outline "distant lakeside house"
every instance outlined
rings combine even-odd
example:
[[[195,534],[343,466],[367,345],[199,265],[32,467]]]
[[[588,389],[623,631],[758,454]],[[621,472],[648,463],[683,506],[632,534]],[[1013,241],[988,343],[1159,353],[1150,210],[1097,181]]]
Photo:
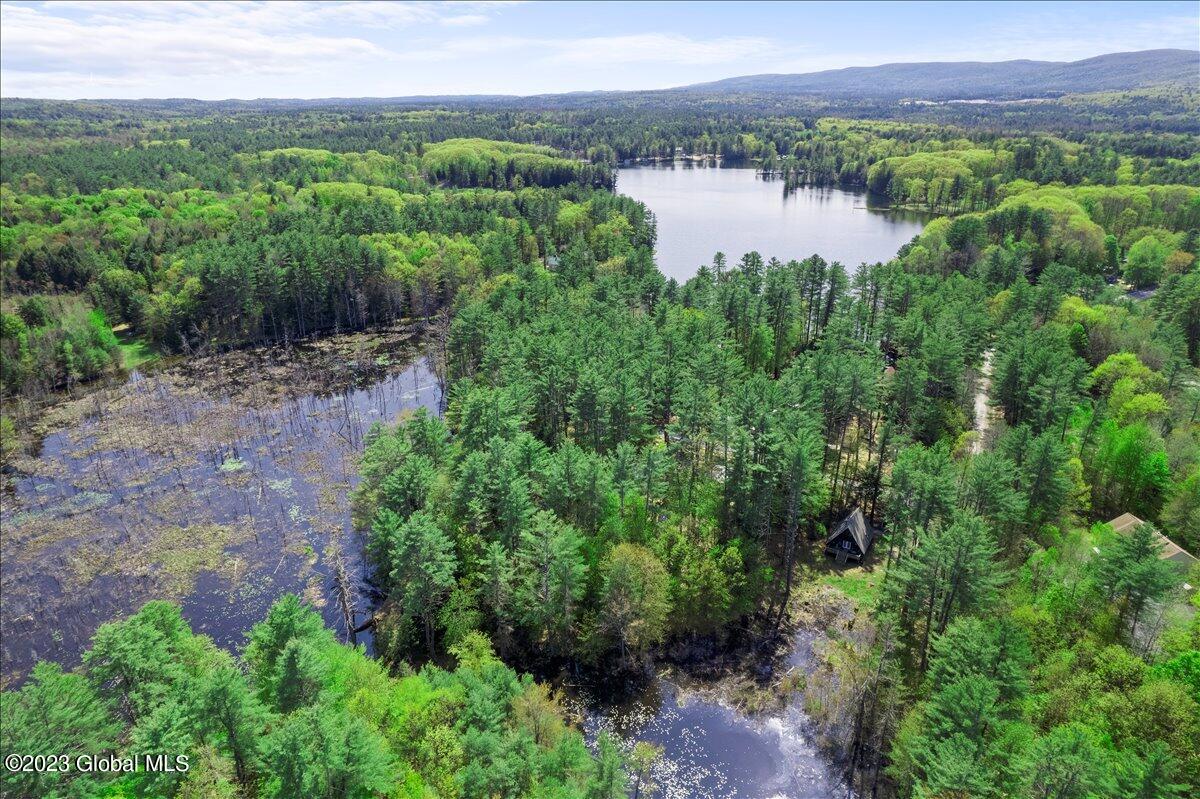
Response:
[[[876,532],[866,520],[861,508],[855,508],[841,520],[826,539],[825,552],[836,559],[837,563],[846,563],[849,559],[860,563],[870,549]]]
[[[1196,557],[1189,553],[1159,531],[1154,527],[1155,536],[1162,546],[1159,559],[1167,560],[1178,567],[1182,572],[1187,573],[1198,561]],[[1148,523],[1130,513],[1125,513],[1108,523],[1117,534],[1123,535],[1127,534],[1140,525]]]

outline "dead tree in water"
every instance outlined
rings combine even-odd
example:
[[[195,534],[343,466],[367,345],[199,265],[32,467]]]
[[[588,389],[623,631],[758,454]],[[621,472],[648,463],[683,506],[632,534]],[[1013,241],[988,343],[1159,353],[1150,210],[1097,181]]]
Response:
[[[356,603],[355,589],[347,571],[339,540],[335,539],[330,545],[329,551],[335,584],[337,588],[339,605],[341,609],[345,625],[345,639],[352,644],[357,644],[357,629],[355,621],[356,613],[355,609]]]
[[[443,306],[428,324],[427,334],[429,342],[429,359],[442,396],[446,394],[449,359],[449,342],[452,317],[450,309]]]

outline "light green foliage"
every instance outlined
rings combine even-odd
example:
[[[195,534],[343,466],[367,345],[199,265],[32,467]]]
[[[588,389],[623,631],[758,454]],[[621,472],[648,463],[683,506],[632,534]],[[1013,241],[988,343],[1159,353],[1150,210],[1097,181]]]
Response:
[[[1170,250],[1152,236],[1146,236],[1132,245],[1127,255],[1124,273],[1125,279],[1137,288],[1143,288],[1158,283],[1162,276],[1163,268]]]
[[[551,148],[531,145],[476,139],[449,139],[425,146],[421,160],[422,170],[434,181],[460,186],[484,186],[496,188],[517,188],[523,185],[555,186],[575,182],[585,185],[611,185],[610,172],[607,167],[571,161],[558,157]]]
[[[163,699],[179,689],[186,681],[200,673],[212,660],[214,653],[210,641],[193,637],[177,606],[156,601],[147,604],[140,612],[126,620],[102,625],[95,634],[92,648],[84,655],[84,666],[88,675],[101,689],[104,695],[116,702],[126,716],[134,722],[149,713]]]
[[[183,754],[191,758],[188,773],[120,775],[6,773],[3,789],[16,795],[231,797],[370,797],[392,795],[489,796],[497,795],[583,797],[591,785],[624,785],[623,761],[614,749],[595,765],[578,732],[566,727],[559,698],[527,677],[520,679],[494,656],[485,637],[469,633],[454,650],[460,666],[451,673],[430,665],[417,674],[394,678],[360,650],[338,644],[314,611],[289,594],[276,602],[265,620],[254,627],[242,666],[189,630],[174,606],[153,602],[132,618],[102,628],[84,674],[65,673],[52,664],[40,664],[20,691],[6,691],[0,699],[2,753],[41,751],[50,753]],[[137,672],[116,663],[118,639],[132,646],[140,636],[157,645],[158,656]],[[140,686],[136,724],[104,696],[119,696],[127,686],[114,676],[121,670]],[[258,694],[269,694],[269,703],[259,703]]]
[[[1093,389],[1110,395],[1119,381],[1128,380],[1139,390],[1158,390],[1163,387],[1161,376],[1141,362],[1135,353],[1124,352],[1111,355],[1092,372]]]
[[[977,149],[950,149],[940,152],[922,152],[885,159],[871,166],[867,176],[867,184],[872,190],[887,194],[900,203],[924,206],[933,209],[947,209],[975,205],[970,196],[978,190],[978,179],[1001,171],[1003,157],[993,151]]]
[[[392,789],[394,771],[383,737],[363,721],[338,708],[313,707],[301,710],[286,717],[264,742],[265,759],[270,775],[262,795],[269,797],[287,797],[310,796],[326,799],[368,799]]]
[[[1146,517],[1156,516],[1170,483],[1170,469],[1161,439],[1142,421],[1123,428],[1114,421],[1108,421],[1099,430],[1099,445],[1092,459],[1090,477],[1093,488],[1093,507],[1109,513],[1110,517],[1126,511]]]
[[[586,793],[586,799],[620,799],[626,795],[626,777],[624,771],[624,758],[610,734],[602,732],[597,745],[597,763],[595,772],[589,782]]]
[[[1,751],[3,756],[44,754],[99,755],[117,743],[121,727],[109,704],[97,692],[95,685],[81,675],[63,672],[56,664],[42,662],[35,666],[26,685],[18,691],[7,691],[0,695],[0,726],[3,730]],[[85,795],[94,781],[92,777],[74,770],[44,772],[36,770],[24,771],[5,768],[2,784],[6,794],[34,796],[69,790],[77,795]]]
[[[24,392],[36,396],[98,378],[112,370],[120,361],[119,344],[102,310],[89,309],[83,303],[55,300],[55,313],[40,326],[31,327],[17,315],[5,313],[0,324],[0,351],[3,363],[0,373],[4,391],[13,394]],[[39,311],[25,314],[36,321],[42,321],[41,303],[37,303]]]
[[[600,611],[600,627],[604,634],[617,644],[623,657],[632,652],[638,652],[661,640],[665,632],[670,607],[666,572],[653,554],[634,544],[621,544],[613,549],[603,567],[602,605]]]
[[[253,153],[238,154],[235,168],[259,179],[277,181],[299,188],[315,183],[342,182],[381,186],[404,191],[415,185],[416,169],[403,159],[370,150],[364,153],[349,152],[335,153],[328,150],[291,147]]]

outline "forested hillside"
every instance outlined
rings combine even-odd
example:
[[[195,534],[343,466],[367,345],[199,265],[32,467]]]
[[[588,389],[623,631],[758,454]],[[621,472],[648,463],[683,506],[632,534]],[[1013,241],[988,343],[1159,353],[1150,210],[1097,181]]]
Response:
[[[1058,94],[1129,90],[1168,85],[1193,86],[1200,66],[1200,52],[1185,50],[1149,50],[1137,52],[1113,53],[1073,62],[1030,61],[970,62],[938,62],[855,67],[796,75],[752,75],[685,87],[690,92],[728,92],[774,94],[804,94],[860,97],[897,97],[936,100],[961,99],[1015,99],[1044,97]]]
[[[3,788],[15,796],[146,797],[643,797],[655,747],[621,750],[605,735],[586,745],[554,691],[522,673],[638,681],[675,650],[772,658],[815,588],[831,589],[854,623],[830,631],[801,693],[818,738],[861,796],[1182,799],[1200,788],[1200,576],[1163,559],[1158,529],[1186,551],[1200,552],[1200,150],[1189,133],[1010,133],[909,122],[661,111],[261,109],[223,113],[117,105],[17,105],[5,109],[2,205],[4,457],[37,445],[33,432],[43,406],[128,369],[227,349],[407,323],[420,333],[446,394],[445,412],[382,420],[366,438],[352,503],[380,600],[372,618],[374,656],[339,642],[304,601],[284,595],[234,654],[189,628],[178,607],[159,601],[99,629],[76,671],[45,663],[3,695],[3,753],[189,753],[187,774],[4,774]],[[611,192],[617,160],[678,156],[742,158],[786,190],[804,184],[866,187],[893,202],[942,214],[887,262],[863,265],[721,253],[682,285],[656,270],[654,210]],[[824,536],[854,507],[879,531],[871,570],[825,568]],[[1119,535],[1105,522],[1127,512],[1149,522]]]

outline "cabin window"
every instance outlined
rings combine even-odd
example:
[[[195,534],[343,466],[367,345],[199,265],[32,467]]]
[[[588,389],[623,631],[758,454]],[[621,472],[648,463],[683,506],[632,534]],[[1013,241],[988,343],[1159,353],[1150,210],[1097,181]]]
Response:
[[[850,541],[848,540],[843,540],[842,543],[842,549],[847,550],[851,549],[850,548]]]

